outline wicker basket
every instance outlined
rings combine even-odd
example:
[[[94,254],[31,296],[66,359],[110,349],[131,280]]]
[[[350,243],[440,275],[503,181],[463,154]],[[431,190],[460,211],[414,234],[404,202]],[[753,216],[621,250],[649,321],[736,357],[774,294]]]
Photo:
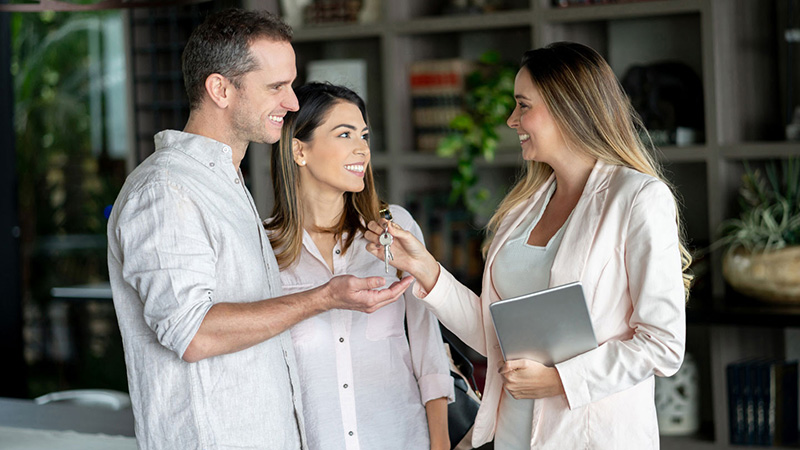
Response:
[[[723,260],[723,275],[733,288],[742,293],[764,301],[788,303],[800,303],[800,246],[794,246],[775,251],[750,253],[741,248],[727,253]]]

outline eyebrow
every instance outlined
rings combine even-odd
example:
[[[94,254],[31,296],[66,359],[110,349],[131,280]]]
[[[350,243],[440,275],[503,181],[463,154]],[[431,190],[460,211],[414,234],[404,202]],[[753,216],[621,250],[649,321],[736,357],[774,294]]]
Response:
[[[353,126],[348,124],[340,124],[331,128],[332,131],[337,129],[338,128],[343,127],[351,130],[356,131],[356,127]],[[368,130],[368,127],[364,127],[361,131]]]
[[[523,95],[519,94],[518,94],[513,97],[516,99],[521,99],[528,100],[528,98]]]
[[[279,81],[268,85],[272,88],[275,88],[280,87],[286,85],[291,85],[291,81]]]

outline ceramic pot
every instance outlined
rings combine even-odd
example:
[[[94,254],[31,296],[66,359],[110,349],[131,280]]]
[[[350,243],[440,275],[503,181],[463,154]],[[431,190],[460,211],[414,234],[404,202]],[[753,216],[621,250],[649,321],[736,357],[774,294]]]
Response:
[[[727,252],[723,260],[723,275],[733,288],[742,293],[761,300],[775,302],[789,302],[800,303],[800,246],[792,246],[780,250],[764,252],[748,252],[742,248]]]

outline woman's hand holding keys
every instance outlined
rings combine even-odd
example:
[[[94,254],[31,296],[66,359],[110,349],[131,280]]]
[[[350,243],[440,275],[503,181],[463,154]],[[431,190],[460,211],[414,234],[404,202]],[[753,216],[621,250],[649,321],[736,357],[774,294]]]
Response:
[[[401,228],[393,222],[381,219],[377,222],[371,220],[367,226],[368,230],[365,234],[366,239],[370,242],[367,246],[367,250],[380,259],[384,260],[384,250],[380,242],[380,235],[387,231],[392,235],[393,239],[391,248],[392,258],[390,265],[415,277],[420,286],[428,293],[433,287],[439,275],[439,267],[438,263],[421,242],[411,233]]]

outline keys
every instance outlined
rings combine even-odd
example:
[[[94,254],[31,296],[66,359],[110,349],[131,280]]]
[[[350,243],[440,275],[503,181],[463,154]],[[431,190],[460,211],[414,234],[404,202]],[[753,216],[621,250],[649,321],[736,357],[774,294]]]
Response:
[[[390,269],[389,261],[393,260],[393,256],[391,252],[390,247],[393,241],[393,237],[388,232],[388,227],[379,237],[379,241],[384,248],[384,252],[385,268],[386,273],[389,273],[389,267]]]
[[[390,268],[389,261],[393,260],[393,256],[391,252],[390,247],[393,241],[393,237],[391,235],[388,231],[388,226],[384,229],[384,233],[380,235],[379,242],[384,246],[384,250],[385,272],[388,273]],[[391,221],[392,217],[391,213],[388,208],[382,209],[379,212],[385,220]]]

